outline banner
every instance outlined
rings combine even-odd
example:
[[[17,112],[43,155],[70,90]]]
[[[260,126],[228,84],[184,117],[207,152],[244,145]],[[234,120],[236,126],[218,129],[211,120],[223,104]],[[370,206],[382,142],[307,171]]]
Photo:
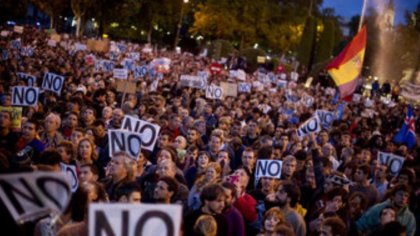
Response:
[[[15,106],[33,106],[37,105],[38,101],[39,92],[39,88],[35,87],[15,86],[12,91],[12,105]]]
[[[56,172],[29,172],[31,173],[9,174],[0,175],[0,197],[16,222],[19,224],[29,221],[34,220],[47,215],[53,212],[59,214],[65,210],[71,197],[71,192],[70,185],[64,173]]]
[[[128,76],[128,70],[126,69],[113,69],[113,78],[125,80],[127,80]]]
[[[12,127],[10,127],[14,130],[19,130],[21,129],[22,119],[22,107],[8,107],[0,106],[0,111],[6,111],[10,113],[11,113],[11,119]]]
[[[332,123],[335,119],[335,113],[333,112],[322,110],[316,110],[316,117],[317,115],[319,119],[323,128],[328,129],[329,129],[332,124]]]
[[[93,203],[89,205],[88,226],[88,235],[92,236],[113,235],[131,235],[129,236],[140,235],[167,236],[179,236],[181,229],[182,209],[182,205],[174,204],[133,204],[111,203]]]
[[[141,138],[142,144],[141,142],[142,148],[143,148],[150,151],[153,151],[155,144],[159,134],[160,128],[160,126],[151,123],[146,121],[129,116],[126,115],[123,120],[121,128],[123,130],[125,130],[139,133]]]
[[[298,137],[302,137],[301,138],[312,133],[318,133],[321,129],[321,124],[318,116],[315,116],[310,118],[301,125],[299,127],[297,130],[297,133]]]
[[[186,87],[196,88],[201,89],[205,89],[207,86],[207,80],[203,80],[201,77],[197,76],[185,75],[181,75],[180,80],[181,86]]]
[[[310,107],[312,106],[314,102],[314,98],[311,96],[305,93],[304,93],[303,97],[301,99],[301,103],[305,105],[305,107]]]
[[[278,160],[258,160],[257,162],[255,176],[255,184],[258,184],[259,179],[262,177],[268,177],[278,179],[280,179],[281,175],[282,165],[282,161]]]
[[[135,94],[137,89],[136,82],[132,81],[122,80],[116,80],[115,83],[116,81],[117,88],[116,88],[118,92],[126,93],[131,94]]]
[[[238,86],[238,92],[250,93],[251,91],[252,85],[249,83],[239,83]]]
[[[405,159],[404,157],[393,154],[392,153],[378,152],[378,163],[381,164],[388,166],[388,173],[393,176],[397,176],[400,171],[401,170],[404,163]]]

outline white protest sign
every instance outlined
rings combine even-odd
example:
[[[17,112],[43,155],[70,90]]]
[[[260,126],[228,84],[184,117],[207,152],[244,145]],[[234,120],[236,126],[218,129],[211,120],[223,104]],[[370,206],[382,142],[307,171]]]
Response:
[[[141,137],[139,133],[122,130],[108,130],[109,150],[109,156],[113,156],[113,154],[117,152],[122,151],[128,154],[132,159],[137,160],[140,154],[141,150],[142,142]]]
[[[245,81],[246,79],[246,75],[245,71],[244,71],[240,69],[237,70],[237,75],[236,75],[238,80]]]
[[[55,92],[55,93],[59,95],[61,94],[61,90],[63,86],[64,82],[64,78],[63,76],[52,73],[46,73],[44,76],[43,82],[42,85],[42,89]]]
[[[4,31],[1,31],[0,35],[3,37],[7,37],[9,35],[9,31],[8,31],[2,30]]]
[[[223,91],[221,87],[219,86],[211,85],[206,88],[206,98],[213,99],[218,99],[218,100],[222,99],[223,95]]]
[[[361,101],[361,96],[362,98],[361,94],[354,93],[352,99],[352,101],[357,103]]]
[[[207,87],[207,81],[202,78],[198,76],[185,75],[181,75],[180,82],[182,87],[189,87],[193,88],[204,89]]]
[[[314,98],[311,96],[305,93],[301,100],[301,101],[305,106],[306,107],[310,107],[312,106],[314,102]]]
[[[198,76],[202,78],[203,80],[207,80],[209,76],[209,73],[206,71],[199,71],[198,74]]]
[[[278,80],[277,83],[277,87],[281,88],[285,88],[287,86],[288,82],[285,80]]]
[[[296,72],[291,72],[290,75],[291,80],[296,82],[298,80],[299,76],[300,75]]]
[[[56,47],[57,43],[55,40],[51,39],[49,41],[48,39],[47,45],[51,47]]]
[[[148,66],[137,66],[134,71],[134,77],[137,79],[141,77],[142,78],[146,76],[148,72]]]
[[[24,27],[22,26],[14,26],[14,32],[21,34],[23,33],[24,29]]]
[[[37,105],[38,101],[39,92],[39,88],[35,87],[18,86],[14,86],[12,92],[12,105],[15,106],[33,106]]]
[[[238,86],[238,92],[250,93],[251,91],[251,86],[253,86],[249,83],[239,83]]]
[[[335,118],[335,113],[333,112],[322,110],[316,110],[316,117],[317,115],[319,119],[323,128],[327,129],[330,128],[331,125]]]
[[[282,161],[278,160],[258,160],[257,162],[255,176],[255,183],[259,183],[258,182],[261,177],[269,177],[277,179],[280,179],[281,175],[282,165]]]
[[[82,51],[86,50],[87,46],[84,44],[76,43],[75,46],[76,51]]]
[[[0,175],[0,197],[16,222],[20,224],[29,221],[34,220],[47,215],[52,212],[59,213],[65,210],[71,197],[71,192],[70,185],[67,178],[64,173],[56,172],[29,172],[31,173],[9,174]]]
[[[27,74],[22,72],[17,72],[16,74],[19,79],[22,80],[26,81],[29,87],[30,86],[35,86],[36,82],[36,77],[32,75]]]
[[[221,89],[222,88],[224,98],[229,96],[233,97],[237,97],[238,88],[236,83],[232,83],[222,82],[220,84]]]
[[[77,189],[79,185],[78,174],[77,176],[76,166],[72,165],[68,165],[63,163],[60,163],[60,167],[62,172],[66,175],[70,184],[71,190],[73,192],[75,192]]]
[[[398,174],[402,168],[402,167],[404,163],[405,159],[404,157],[392,154],[393,153],[378,152],[378,163],[381,164],[388,166],[388,171],[390,175],[394,176],[398,175]]]
[[[318,116],[315,116],[310,118],[306,121],[297,129],[297,133],[298,137],[303,137],[312,133],[316,133],[320,131],[321,129],[321,124]]]
[[[124,59],[121,63],[121,64],[124,68],[125,69],[132,71],[136,70],[135,69],[135,61],[133,59],[129,58],[124,58]]]
[[[113,69],[113,78],[125,80],[128,78],[128,70],[126,69]]]
[[[138,52],[131,52],[130,54],[129,52],[129,57],[134,60],[139,61],[140,59],[140,53]]]
[[[141,142],[142,148],[143,148],[150,151],[153,151],[155,144],[159,134],[160,128],[160,126],[151,123],[143,120],[137,119],[133,117],[129,116],[125,116],[122,123],[121,129],[139,133],[141,138],[142,144]]]
[[[325,90],[325,94],[328,95],[334,96],[336,92],[336,89],[335,88],[327,87]]]
[[[167,236],[179,236],[181,228],[182,210],[182,205],[174,204],[169,205],[165,204],[139,204],[107,203],[89,204],[88,227],[88,235],[92,236],[113,235],[131,236],[140,235]]]

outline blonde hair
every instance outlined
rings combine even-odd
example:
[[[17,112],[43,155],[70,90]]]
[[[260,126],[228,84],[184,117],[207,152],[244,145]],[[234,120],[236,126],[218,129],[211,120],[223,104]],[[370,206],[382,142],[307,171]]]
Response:
[[[216,236],[217,234],[217,224],[213,216],[207,215],[201,215],[197,220],[194,225],[194,231],[196,235],[209,236]]]
[[[51,113],[48,114],[45,118],[45,120],[52,119],[57,123],[57,128],[60,128],[61,124],[61,120],[60,116],[56,114],[51,112]]]

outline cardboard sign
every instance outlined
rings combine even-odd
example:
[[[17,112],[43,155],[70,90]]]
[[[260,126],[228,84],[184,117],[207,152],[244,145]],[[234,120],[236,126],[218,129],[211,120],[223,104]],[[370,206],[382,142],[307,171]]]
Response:
[[[132,81],[122,80],[116,80],[117,90],[119,92],[131,94],[135,94],[136,92],[136,82]]]
[[[258,183],[259,179],[262,177],[269,177],[277,179],[280,179],[281,175],[282,165],[282,161],[278,160],[258,160],[257,162],[255,176],[255,182]]]
[[[206,98],[213,99],[218,99],[218,100],[222,99],[223,95],[223,91],[221,87],[213,85],[211,85],[206,88]]]
[[[336,117],[334,112],[327,111],[323,110],[316,110],[316,117],[317,115],[319,119],[323,128],[328,129],[329,129]]]
[[[24,29],[24,27],[22,26],[14,26],[14,32],[21,34],[23,33]]]
[[[299,74],[296,72],[291,72],[290,75],[291,80],[297,82],[299,77]]]
[[[22,72],[17,72],[16,74],[19,79],[22,80],[26,81],[29,87],[30,86],[35,86],[36,82],[36,77],[32,75],[27,74]]]
[[[0,111],[6,111],[10,113],[11,115],[11,127],[13,130],[17,130],[21,129],[22,119],[22,107],[6,107],[0,106]]]
[[[9,31],[8,31],[2,30],[4,31],[1,31],[0,35],[3,37],[7,37],[9,35]]]
[[[60,42],[61,40],[61,35],[57,34],[51,34],[50,39],[55,41],[56,42]]]
[[[257,63],[261,64],[266,62],[266,57],[262,56],[257,56]]]
[[[404,163],[405,159],[404,157],[393,154],[392,153],[378,152],[378,160],[379,164],[382,164],[388,166],[388,171],[390,175],[394,176],[398,175],[398,174],[402,168],[402,167]]]
[[[246,79],[246,75],[245,71],[244,71],[240,69],[238,69],[237,72],[236,77],[238,80],[245,81]]]
[[[137,160],[140,155],[142,143],[141,135],[139,133],[122,130],[108,130],[109,150],[109,155],[111,158],[114,154],[114,153],[122,151],[128,154],[132,159]]]
[[[301,100],[301,101],[305,106],[306,107],[310,107],[312,106],[314,102],[314,98],[311,96],[305,93]]]
[[[238,92],[250,93],[251,91],[252,85],[249,83],[239,83],[238,86]]]
[[[113,69],[113,78],[125,80],[127,80],[128,76],[128,70],[126,69]]]
[[[61,94],[61,90],[63,86],[64,82],[64,76],[59,75],[52,73],[46,73],[44,76],[44,77],[42,85],[42,89],[54,92],[59,95]]]
[[[238,92],[237,84],[235,83],[231,83],[221,82],[220,85],[223,91],[223,95],[226,97],[229,96],[233,97],[237,97],[237,90]]]
[[[39,92],[39,88],[35,87],[18,86],[14,86],[12,92],[12,105],[15,106],[33,106],[37,105],[38,101]]]
[[[139,133],[142,141],[142,148],[147,149],[145,150],[153,151],[155,144],[159,134],[160,128],[160,126],[151,123],[143,120],[137,119],[133,117],[129,116],[125,116],[122,123],[121,129]]]
[[[71,197],[71,192],[70,185],[65,174],[58,172],[29,172],[31,173],[9,174],[0,175],[0,197],[5,204],[15,221],[19,224],[29,221],[34,220],[47,215],[52,212],[57,213],[63,212],[66,208]]]
[[[56,47],[57,43],[55,40],[50,39],[49,41],[48,39],[47,45],[51,47]]]
[[[60,167],[62,172],[66,175],[67,178],[69,183],[70,183],[71,191],[74,193],[77,189],[79,185],[79,181],[76,169],[76,166],[72,165],[68,165],[63,163],[60,163]]]
[[[94,203],[89,205],[88,226],[88,235],[92,236],[111,235],[133,236],[138,235],[169,236],[179,236],[181,228],[182,205],[173,204],[169,205],[165,204],[133,204],[111,203],[102,203],[96,204]]]
[[[182,87],[189,87],[193,88],[204,89],[207,87],[207,81],[202,79],[201,77],[197,76],[185,75],[181,75],[180,82]]]
[[[298,137],[303,137],[312,133],[318,133],[321,129],[321,124],[318,116],[315,116],[310,118],[306,121],[297,129],[297,133]]]

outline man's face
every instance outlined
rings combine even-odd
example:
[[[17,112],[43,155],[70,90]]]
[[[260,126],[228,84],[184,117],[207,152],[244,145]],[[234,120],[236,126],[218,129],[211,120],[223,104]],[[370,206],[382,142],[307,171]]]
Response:
[[[187,139],[189,143],[191,143],[195,142],[198,138],[198,134],[196,130],[189,130],[187,134]]]
[[[51,118],[46,119],[44,124],[45,128],[46,131],[49,132],[56,131],[58,129],[58,125],[54,118],[49,117]]]
[[[383,165],[379,165],[375,172],[375,176],[378,178],[382,178],[387,176],[386,175],[387,166]]]
[[[99,137],[103,137],[106,133],[105,131],[105,127],[101,125],[96,126],[94,127],[94,131],[95,135]]]
[[[209,144],[212,151],[214,152],[220,150],[220,148],[222,144],[221,138],[220,138],[216,136],[211,136],[210,144]]]
[[[283,170],[286,176],[292,176],[294,173],[296,169],[297,163],[295,160],[287,160],[289,161],[285,161],[283,166]]]
[[[158,141],[159,146],[158,144],[158,146],[162,148],[163,147],[169,146],[170,142],[170,139],[168,135],[160,135]]]
[[[166,160],[164,161],[163,161],[159,164],[158,165],[156,172],[157,173],[159,177],[168,176],[170,177],[174,177],[176,173],[174,169],[173,171],[173,167],[170,161]]]
[[[232,206],[233,202],[232,191],[231,189],[226,188],[224,189],[225,191],[225,196],[226,194],[225,203],[226,209],[228,209]]]
[[[242,164],[248,168],[253,168],[255,164],[256,160],[253,152],[250,152],[244,151],[242,155]]]
[[[11,126],[11,118],[9,113],[5,112],[0,112],[0,128],[10,128]]]
[[[118,155],[120,156],[114,156],[111,160],[110,172],[111,176],[118,178],[123,178],[127,175],[127,171],[125,166],[124,165],[124,156]]]
[[[256,123],[252,121],[251,120],[248,124],[248,134],[251,135],[256,135],[258,132],[258,128],[257,123]]]
[[[361,182],[365,180],[365,176],[366,177],[364,172],[360,169],[356,169],[354,176],[354,179],[355,181],[360,183]]]
[[[80,168],[79,179],[80,182],[95,181],[97,180],[98,176],[94,175],[89,166],[84,166]]]
[[[141,203],[141,193],[137,191],[133,191],[135,192],[132,192],[129,196],[128,202],[131,203]]]
[[[30,141],[34,139],[35,139],[36,135],[36,128],[35,124],[28,122],[27,122],[23,125],[22,132],[22,137],[26,140]]]
[[[321,144],[324,144],[328,142],[329,138],[328,133],[326,132],[320,132],[320,138]]]
[[[72,114],[68,116],[67,119],[67,124],[71,127],[77,127],[78,123],[78,117],[76,115]]]
[[[211,213],[216,214],[221,214],[223,211],[225,207],[225,198],[226,198],[224,194],[222,194],[215,200],[211,201],[205,200],[205,203],[208,208],[209,209]]]
[[[94,112],[92,109],[85,109],[82,114],[82,116],[83,120],[87,122],[91,122],[95,119]]]
[[[287,203],[287,193],[284,191],[283,186],[279,186],[276,192],[276,199],[280,206],[282,207],[286,205]]]
[[[164,200],[169,199],[172,197],[173,193],[168,190],[168,186],[166,182],[162,181],[158,181],[158,182],[155,188],[154,193],[154,198],[156,201],[161,202],[166,201]]]
[[[408,192],[403,191],[399,191],[394,194],[393,199],[394,204],[399,208],[406,206],[408,204],[409,194]]]

